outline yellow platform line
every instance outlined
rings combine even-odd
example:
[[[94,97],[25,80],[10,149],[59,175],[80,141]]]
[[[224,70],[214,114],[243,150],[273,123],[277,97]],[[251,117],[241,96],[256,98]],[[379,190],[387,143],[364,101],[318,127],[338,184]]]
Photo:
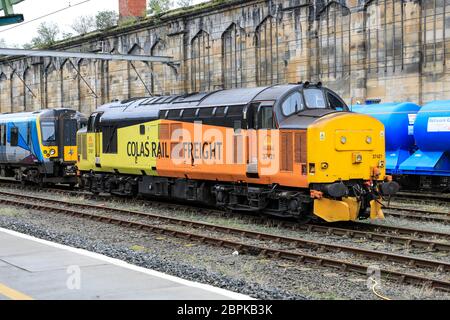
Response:
[[[8,298],[14,300],[34,300],[33,298],[27,295],[8,287],[0,283],[0,295],[6,296]]]

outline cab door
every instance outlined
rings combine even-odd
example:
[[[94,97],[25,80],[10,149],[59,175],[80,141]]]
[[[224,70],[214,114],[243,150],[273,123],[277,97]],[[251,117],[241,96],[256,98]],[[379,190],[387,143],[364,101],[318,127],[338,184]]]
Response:
[[[89,160],[92,166],[101,167],[101,133],[99,124],[102,113],[95,112],[91,115],[88,122],[87,135],[87,151]]]
[[[255,118],[256,126],[256,132],[254,138],[253,138],[255,146],[250,150],[253,154],[253,159],[251,163],[256,163],[258,175],[262,177],[263,176],[273,175],[277,170],[274,148],[275,146],[273,142],[276,138],[273,129],[276,129],[276,120],[273,108],[273,104],[264,104],[264,103],[258,106],[257,113]]]
[[[63,161],[67,163],[68,162],[76,162],[77,160],[76,143],[76,139],[78,124],[76,119],[64,119],[63,122],[63,140],[62,138],[63,143],[62,147],[63,155]]]
[[[253,103],[248,106],[246,113],[247,129],[247,141],[246,145],[247,165],[246,173],[247,177],[251,177],[258,178],[258,138],[257,133],[258,113],[259,103]]]

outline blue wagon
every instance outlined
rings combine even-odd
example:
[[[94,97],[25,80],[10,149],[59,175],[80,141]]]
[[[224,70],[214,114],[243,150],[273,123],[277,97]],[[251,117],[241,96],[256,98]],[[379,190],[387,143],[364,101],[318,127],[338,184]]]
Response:
[[[388,103],[373,105],[353,106],[353,111],[371,115],[383,122],[386,129],[386,164],[387,172],[392,175],[404,188],[419,189],[450,190],[450,100],[445,101],[434,101],[422,107],[409,102],[399,103]]]
[[[448,190],[450,187],[450,100],[444,101],[435,101],[425,105],[421,109],[418,113],[414,126],[414,135],[416,143],[417,151],[400,165],[398,174],[402,176],[418,176],[417,181],[422,188],[444,189]]]

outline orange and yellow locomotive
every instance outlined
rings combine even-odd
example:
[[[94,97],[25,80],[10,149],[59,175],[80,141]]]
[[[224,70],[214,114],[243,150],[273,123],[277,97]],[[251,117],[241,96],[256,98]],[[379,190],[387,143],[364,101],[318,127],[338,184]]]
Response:
[[[398,191],[398,185],[385,177],[385,130],[380,122],[369,116],[349,112],[347,106],[336,93],[320,85],[306,83],[255,88],[224,90],[207,93],[132,99],[103,106],[91,115],[87,127],[78,132],[78,166],[84,186],[95,193],[104,192],[121,195],[139,195],[198,202],[234,210],[265,213],[274,215],[296,217],[302,220],[317,217],[329,222],[383,217],[380,201],[383,195],[391,195]]]

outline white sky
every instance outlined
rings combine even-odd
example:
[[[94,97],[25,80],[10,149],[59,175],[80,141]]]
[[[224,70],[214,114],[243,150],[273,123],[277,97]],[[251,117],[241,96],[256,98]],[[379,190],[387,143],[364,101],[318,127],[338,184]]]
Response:
[[[21,46],[26,43],[29,43],[36,34],[36,28],[43,22],[52,22],[58,24],[61,31],[74,33],[70,26],[75,18],[82,15],[95,15],[98,11],[107,10],[113,10],[118,12],[118,6],[119,0],[92,0],[78,6],[73,6],[85,0],[26,0],[14,6],[14,12],[23,14],[26,22],[39,17],[66,7],[70,5],[74,7],[27,24],[19,24],[0,27],[0,39],[4,39],[8,47]],[[194,3],[204,2],[207,0],[194,0]],[[12,27],[16,27],[10,30],[5,30]],[[4,15],[2,11],[0,15]]]

